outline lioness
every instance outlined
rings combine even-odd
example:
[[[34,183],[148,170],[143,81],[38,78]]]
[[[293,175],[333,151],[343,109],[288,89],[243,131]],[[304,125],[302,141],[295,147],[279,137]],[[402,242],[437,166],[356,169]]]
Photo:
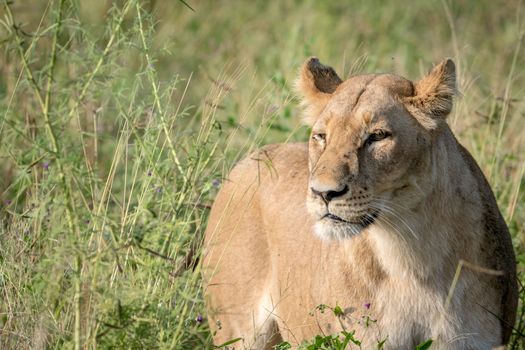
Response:
[[[384,349],[412,349],[421,342],[433,339],[432,349],[488,349],[508,342],[515,319],[517,292],[515,260],[510,236],[487,180],[467,150],[458,143],[445,120],[451,110],[455,86],[455,64],[447,59],[416,83],[392,74],[355,75],[343,82],[331,67],[324,66],[317,58],[310,58],[302,67],[297,86],[304,99],[305,119],[313,130],[308,144],[283,144],[267,146],[237,164],[218,195],[211,212],[205,239],[204,271],[207,305],[216,345],[241,336],[243,340],[232,345],[237,348],[266,349],[283,340],[296,345],[319,334],[334,334],[344,330],[354,332],[363,349],[375,348],[384,341]],[[319,305],[331,306],[335,312],[321,312]]]

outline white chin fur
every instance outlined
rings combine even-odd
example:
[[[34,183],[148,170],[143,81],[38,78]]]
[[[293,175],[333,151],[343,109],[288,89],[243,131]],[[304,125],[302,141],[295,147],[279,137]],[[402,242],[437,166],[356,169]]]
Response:
[[[314,223],[314,232],[317,237],[324,241],[342,240],[350,238],[358,234],[363,230],[363,226],[356,224],[344,224],[332,223],[325,219],[323,219]]]

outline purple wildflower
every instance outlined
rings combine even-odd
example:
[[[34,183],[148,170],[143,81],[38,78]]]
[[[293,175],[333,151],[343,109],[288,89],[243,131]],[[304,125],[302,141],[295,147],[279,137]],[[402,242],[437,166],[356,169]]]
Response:
[[[368,309],[366,310],[370,309],[371,305],[371,303],[366,303],[362,306],[364,306],[364,308]]]
[[[213,179],[211,183],[213,187],[217,188],[221,185],[221,181],[218,179]]]
[[[43,163],[42,166],[45,171],[48,171],[50,163],[47,161]]]
[[[201,323],[203,322],[203,317],[200,313],[196,318],[196,322],[200,324]]]
[[[13,203],[12,202],[12,201],[8,199],[6,200],[4,200],[4,204],[7,206]]]

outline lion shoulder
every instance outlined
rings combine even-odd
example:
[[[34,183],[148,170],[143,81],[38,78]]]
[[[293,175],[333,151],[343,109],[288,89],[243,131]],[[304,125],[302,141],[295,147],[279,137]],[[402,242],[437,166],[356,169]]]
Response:
[[[221,188],[215,200],[211,210],[208,228],[218,225],[221,231],[227,231],[228,227],[239,221],[261,221],[261,209],[264,213],[268,208],[289,203],[293,196],[296,201],[304,201],[304,198],[299,199],[299,193],[304,194],[308,173],[308,149],[306,144],[296,143],[289,143],[285,144],[271,144],[262,147],[240,161],[234,166],[228,177],[224,180]]]

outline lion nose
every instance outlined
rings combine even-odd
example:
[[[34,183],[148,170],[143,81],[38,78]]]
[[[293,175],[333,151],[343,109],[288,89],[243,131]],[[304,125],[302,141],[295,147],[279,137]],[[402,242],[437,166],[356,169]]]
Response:
[[[312,187],[311,186],[312,193],[323,198],[327,203],[331,201],[333,199],[342,196],[348,192],[348,186],[345,186],[342,190],[338,191],[333,190],[325,191],[318,191]]]

